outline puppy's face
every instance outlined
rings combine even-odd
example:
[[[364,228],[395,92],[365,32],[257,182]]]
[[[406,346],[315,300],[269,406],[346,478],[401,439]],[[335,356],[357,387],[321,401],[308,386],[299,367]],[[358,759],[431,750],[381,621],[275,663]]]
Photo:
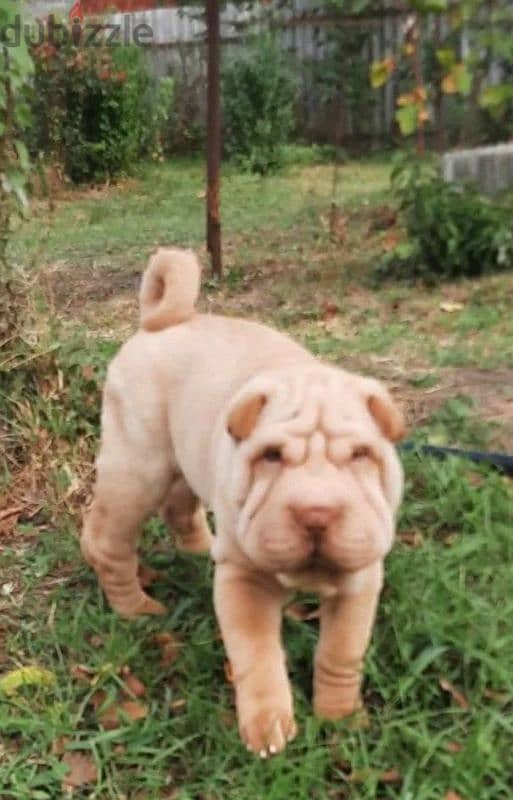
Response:
[[[385,389],[377,382],[325,367],[315,367],[307,375],[303,370],[256,381],[236,401],[228,417],[227,427],[234,443],[230,487],[238,507],[237,539],[242,550],[260,568],[277,573],[312,572],[336,573],[341,570],[358,570],[383,557],[391,547],[394,534],[394,516],[401,497],[402,479],[401,469],[392,442],[400,438],[403,432],[402,418]]]

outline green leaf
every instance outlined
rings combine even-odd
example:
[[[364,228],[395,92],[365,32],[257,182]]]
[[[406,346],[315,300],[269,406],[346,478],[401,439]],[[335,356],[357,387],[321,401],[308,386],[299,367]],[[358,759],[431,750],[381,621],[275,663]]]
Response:
[[[456,61],[456,56],[453,50],[449,48],[445,48],[443,49],[438,49],[436,52],[436,56],[437,60],[442,67],[446,72],[450,71],[454,65]]]
[[[472,76],[467,65],[463,62],[454,64],[449,72],[444,77],[441,84],[442,91],[446,94],[458,94],[466,95],[470,92],[472,84]]]
[[[482,108],[492,110],[496,110],[504,107],[509,100],[513,99],[513,84],[502,84],[500,85],[486,87],[481,94],[479,103]]]
[[[417,130],[418,124],[418,113],[417,106],[414,104],[403,106],[396,111],[395,118],[399,126],[402,136],[408,136],[412,134]]]
[[[0,678],[0,690],[7,695],[15,694],[18,689],[25,685],[45,686],[46,687],[52,686],[56,682],[56,677],[54,673],[46,669],[35,666],[26,666],[11,671],[7,673]]]
[[[470,93],[472,85],[472,75],[468,68],[467,64],[463,63],[456,65],[454,69],[458,92],[463,95],[467,95]]]
[[[385,84],[392,73],[394,68],[394,60],[390,57],[381,61],[373,62],[370,66],[370,81],[372,88],[376,89],[379,88]]]

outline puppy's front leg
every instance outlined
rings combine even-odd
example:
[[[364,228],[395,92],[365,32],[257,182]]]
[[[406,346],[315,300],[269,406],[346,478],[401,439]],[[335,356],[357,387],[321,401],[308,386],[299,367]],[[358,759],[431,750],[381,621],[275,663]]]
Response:
[[[293,711],[293,702],[280,635],[283,604],[287,598],[287,592],[270,579],[233,564],[223,563],[216,566],[214,597],[216,611],[228,657],[230,661],[236,693],[236,702],[240,734],[249,749],[264,758],[282,750],[296,732]]]
[[[383,564],[379,563],[359,572],[348,575],[342,583],[340,594],[323,602],[321,608],[321,631],[315,658],[314,683],[314,710],[317,715],[329,719],[340,719],[353,713],[362,707],[360,689],[364,657],[370,639],[382,583]]]

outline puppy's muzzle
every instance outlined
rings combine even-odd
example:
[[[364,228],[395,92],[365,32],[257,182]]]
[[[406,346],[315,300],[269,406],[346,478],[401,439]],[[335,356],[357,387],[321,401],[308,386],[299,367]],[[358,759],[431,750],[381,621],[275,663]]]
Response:
[[[290,509],[294,521],[305,533],[311,542],[312,550],[312,555],[320,551],[325,537],[328,530],[339,521],[343,513],[343,509],[342,505],[304,506],[294,505]]]

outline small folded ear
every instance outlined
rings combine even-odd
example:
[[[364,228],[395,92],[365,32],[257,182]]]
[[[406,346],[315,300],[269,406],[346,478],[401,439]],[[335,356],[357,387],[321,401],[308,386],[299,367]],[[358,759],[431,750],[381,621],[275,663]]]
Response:
[[[267,400],[265,394],[257,394],[241,400],[232,410],[229,415],[227,423],[227,429],[229,433],[236,441],[240,441],[249,437],[253,430],[257,422],[259,416]]]
[[[394,401],[386,388],[377,381],[369,381],[370,385],[367,400],[367,404],[370,412],[374,418],[385,437],[391,441],[396,442],[404,438],[406,434],[406,427],[404,418],[401,411]]]

